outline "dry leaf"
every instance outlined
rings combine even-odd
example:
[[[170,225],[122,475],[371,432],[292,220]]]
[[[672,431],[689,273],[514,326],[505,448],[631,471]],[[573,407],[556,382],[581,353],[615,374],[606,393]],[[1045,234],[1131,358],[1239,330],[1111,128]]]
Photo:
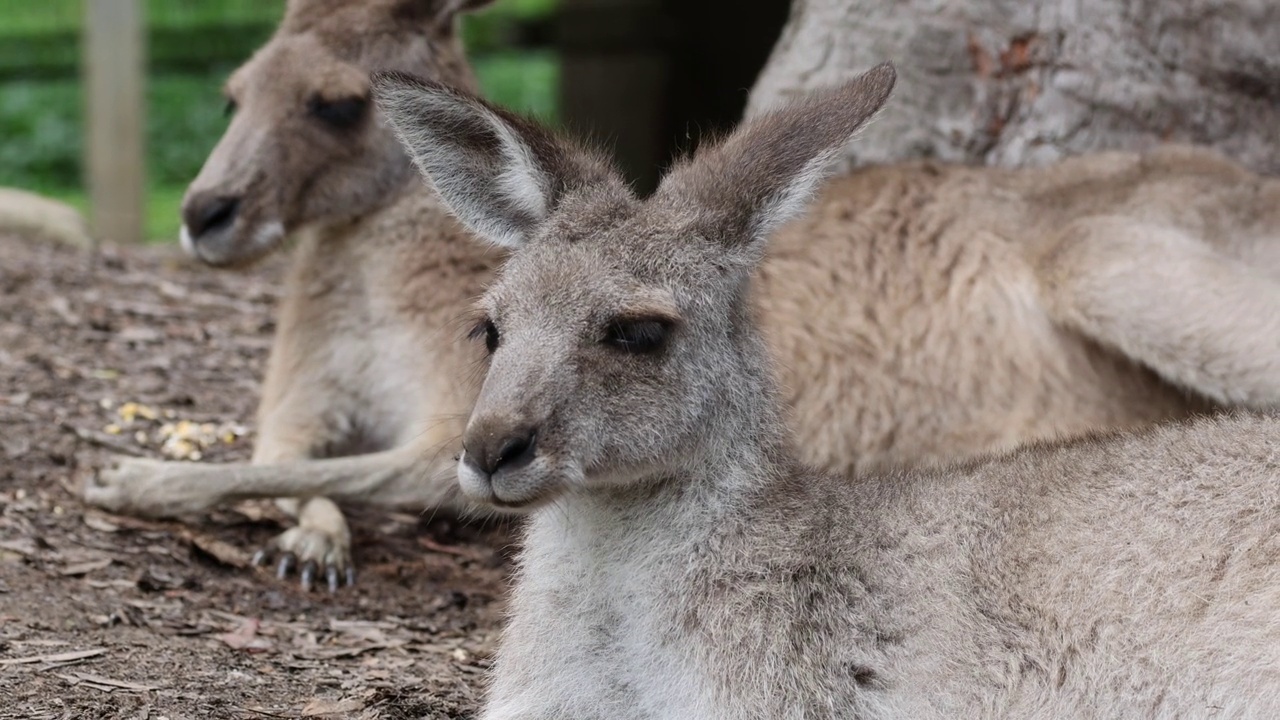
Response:
[[[253,618],[246,620],[235,632],[219,634],[215,637],[231,648],[248,652],[265,652],[271,649],[271,641],[267,638],[258,636],[257,632],[261,622],[257,619]]]

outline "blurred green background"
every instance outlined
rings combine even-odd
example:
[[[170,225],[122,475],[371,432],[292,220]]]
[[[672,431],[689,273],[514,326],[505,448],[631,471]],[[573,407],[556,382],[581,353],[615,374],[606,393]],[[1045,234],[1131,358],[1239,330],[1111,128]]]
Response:
[[[147,130],[147,237],[154,241],[174,241],[180,224],[178,210],[185,185],[193,178],[226,126],[220,87],[228,74],[268,38],[283,12],[284,0],[145,0],[148,43]],[[88,212],[82,176],[82,95],[79,77],[80,33],[85,0],[0,0],[0,186],[16,186],[58,198]],[[516,22],[547,17],[554,9],[556,0],[500,0],[490,8],[462,19],[463,37],[485,93],[499,103],[555,122],[559,72],[555,54],[546,50],[504,51],[505,39]]]

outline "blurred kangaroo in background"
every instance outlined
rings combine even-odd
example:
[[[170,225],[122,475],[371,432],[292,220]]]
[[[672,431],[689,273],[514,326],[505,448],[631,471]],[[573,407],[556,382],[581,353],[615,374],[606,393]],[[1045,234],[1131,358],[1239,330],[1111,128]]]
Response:
[[[676,164],[650,198],[638,198],[605,162],[473,96],[396,74],[378,76],[376,96],[443,197],[479,236],[514,253],[478,305],[474,334],[490,352],[487,373],[463,436],[458,484],[474,501],[530,513],[516,580],[482,718],[486,720],[847,718],[851,719],[1280,717],[1280,419],[1244,413],[1040,446],[951,468],[865,475],[858,482],[806,468],[794,453],[747,288],[774,230],[804,209],[831,161],[888,97],[895,73],[884,64],[842,86],[814,93],[746,123],[726,140]],[[1181,278],[1207,289],[1200,273]]]
[[[755,306],[776,360],[784,399],[805,460],[841,474],[963,460],[1047,438],[1076,436],[1096,429],[1134,427],[1224,406],[1269,407],[1280,395],[1280,181],[1262,179],[1205,150],[1169,147],[1143,156],[1116,152],[1074,159],[1047,168],[1018,170],[954,167],[925,162],[867,168],[830,183],[810,211],[779,229],[754,282]],[[184,201],[184,245],[199,259],[216,266],[247,265],[291,237],[298,239],[259,407],[255,453],[250,464],[198,464],[122,459],[85,488],[88,501],[118,512],[179,516],[247,498],[281,498],[299,522],[271,544],[282,574],[297,566],[309,587],[319,571],[333,586],[350,567],[348,526],[334,501],[469,511],[455,489],[453,456],[473,399],[480,354],[459,337],[469,303],[484,290],[503,253],[478,245],[413,171],[410,159],[368,99],[371,71],[402,70],[467,90],[476,88],[455,34],[455,15],[485,3],[441,0],[293,0],[277,33],[226,84],[236,114]]]

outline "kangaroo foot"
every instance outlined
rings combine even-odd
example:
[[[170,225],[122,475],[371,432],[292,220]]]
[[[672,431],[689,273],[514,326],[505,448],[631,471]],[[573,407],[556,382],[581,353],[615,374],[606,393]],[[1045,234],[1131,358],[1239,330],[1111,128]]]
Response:
[[[303,589],[309,592],[316,584],[321,577],[330,592],[336,592],[344,583],[348,586],[355,584],[355,569],[350,556],[350,544],[346,532],[335,533],[319,528],[298,526],[290,529],[278,536],[266,547],[259,550],[253,557],[253,564],[260,566],[275,564],[277,577],[282,579],[290,576],[296,571]]]

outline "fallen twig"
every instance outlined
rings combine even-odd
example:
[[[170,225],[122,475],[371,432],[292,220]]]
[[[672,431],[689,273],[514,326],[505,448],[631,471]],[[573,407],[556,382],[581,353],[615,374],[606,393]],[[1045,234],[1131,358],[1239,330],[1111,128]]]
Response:
[[[69,675],[61,674],[56,674],[56,676],[68,681],[75,685],[84,684],[90,687],[107,692],[111,692],[117,689],[126,690],[134,692],[146,692],[160,689],[160,687],[118,680],[90,673],[74,672]]]
[[[0,659],[0,666],[4,666],[48,662],[64,662],[84,659],[101,655],[108,652],[107,647],[88,650],[14,658]]]

